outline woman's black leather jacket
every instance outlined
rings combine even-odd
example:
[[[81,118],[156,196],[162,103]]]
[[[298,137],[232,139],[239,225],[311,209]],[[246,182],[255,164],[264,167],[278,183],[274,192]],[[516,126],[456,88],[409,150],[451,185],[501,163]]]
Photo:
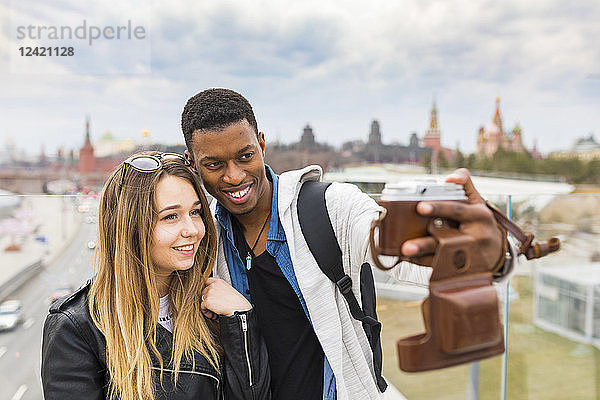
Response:
[[[172,334],[161,325],[157,326],[157,347],[164,361],[162,386],[160,380],[160,365],[153,355],[156,399],[182,400],[186,399],[242,399],[255,400],[270,399],[270,376],[266,348],[259,334],[254,309],[228,317],[219,317],[221,343],[225,352],[222,371],[215,370],[201,354],[195,353],[195,368],[188,362],[182,362],[177,384],[173,385],[171,363]],[[109,379],[106,360],[106,346],[104,337],[91,320],[87,301],[90,282],[69,296],[53,303],[45,322],[43,334],[41,375],[45,400],[95,400],[106,399]]]

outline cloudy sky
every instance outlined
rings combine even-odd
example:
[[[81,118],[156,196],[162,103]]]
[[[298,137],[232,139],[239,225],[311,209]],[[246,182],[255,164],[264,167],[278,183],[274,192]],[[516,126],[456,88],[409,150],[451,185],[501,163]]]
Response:
[[[57,0],[50,5],[38,0],[0,0],[0,147],[11,141],[18,147],[36,155],[43,146],[50,155],[61,145],[68,149],[81,147],[86,115],[91,117],[92,140],[107,131],[119,138],[138,138],[147,129],[156,142],[183,143],[179,125],[181,109],[189,97],[207,87],[228,87],[243,93],[253,104],[260,129],[266,133],[267,141],[296,142],[306,122],[312,124],[317,140],[337,145],[349,140],[366,139],[372,118],[380,120],[383,141],[407,144],[411,131],[423,135],[426,130],[433,96],[437,101],[443,145],[472,153],[479,126],[488,124],[494,111],[496,97],[500,96],[505,128],[510,129],[518,122],[522,127],[525,145],[531,147],[535,140],[542,153],[569,148],[576,138],[594,133],[600,138],[600,1],[526,0],[485,1],[475,0],[344,0],[296,1],[282,0],[122,1],[118,6],[108,1],[83,2],[72,0]],[[80,26],[85,19],[87,26],[110,27],[129,23],[144,28],[144,39],[97,39],[91,46],[88,39],[18,38],[18,26]],[[73,57],[20,57],[19,46],[48,46],[73,46],[75,53]]]

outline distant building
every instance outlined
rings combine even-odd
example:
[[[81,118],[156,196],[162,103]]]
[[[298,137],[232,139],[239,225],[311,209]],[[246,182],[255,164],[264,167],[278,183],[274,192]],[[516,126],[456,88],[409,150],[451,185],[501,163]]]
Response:
[[[577,139],[574,144],[572,150],[575,152],[583,153],[591,151],[600,149],[600,144],[595,139],[593,133],[590,133],[588,137],[582,137]]]
[[[441,134],[440,130],[438,126],[437,113],[437,109],[435,100],[434,99],[432,106],[430,114],[430,119],[429,128],[426,132],[424,138],[424,146],[428,147],[433,149],[435,155],[441,147]]]
[[[66,181],[75,182],[78,191],[82,193],[99,190],[110,173],[121,164],[124,159],[135,153],[147,150],[153,150],[183,154],[186,145],[166,145],[151,142],[149,134],[146,130],[140,143],[132,147],[128,140],[120,141],[115,139],[107,133],[96,144],[92,143],[92,131],[90,127],[90,119],[86,118],[84,134],[84,143],[79,149],[67,151],[64,147],[59,147],[55,155],[48,155],[43,147],[41,153],[33,159],[27,159],[18,154],[14,157],[15,149],[11,137],[5,140],[4,149],[0,148],[0,156],[3,150],[10,151],[4,159],[0,159],[0,187],[15,193],[47,193],[52,183],[58,181]],[[98,143],[102,151],[97,150]]]
[[[332,147],[325,143],[320,143],[316,140],[313,128],[310,124],[306,124],[303,129],[300,137],[300,141],[287,145],[276,141],[272,143],[267,143],[265,155],[265,162],[271,166],[277,172],[281,172],[300,168],[312,164],[318,164],[325,170],[332,168],[337,168],[339,165],[340,154]]]
[[[382,137],[381,128],[378,120],[373,120],[371,124],[370,131],[367,144],[363,146],[361,150],[357,151],[360,147],[356,142],[349,142],[343,145],[342,150],[346,152],[350,149],[359,155],[362,160],[375,163],[396,163],[419,164],[425,155],[431,156],[433,166],[436,165],[441,153],[448,160],[453,160],[455,153],[453,150],[443,147],[441,143],[441,132],[438,124],[437,107],[434,99],[432,106],[428,128],[421,143],[416,132],[411,133],[408,146],[404,146],[399,144],[393,144],[387,145],[382,143]]]
[[[382,144],[381,139],[381,134],[380,130],[379,123],[377,120],[373,120],[371,124],[371,127],[368,140],[368,144],[371,145],[380,145]]]
[[[482,154],[490,157],[500,149],[515,152],[525,152],[526,150],[522,142],[522,130],[518,122],[510,133],[504,132],[503,123],[500,111],[500,98],[496,98],[496,108],[494,116],[491,122],[484,127],[480,127],[477,140],[477,153]]]
[[[304,127],[301,137],[299,144],[298,142],[298,147],[302,149],[311,149],[315,147],[315,138],[312,127],[308,124]]]
[[[129,139],[121,140],[123,139],[118,139],[113,136],[107,131],[98,139],[94,145],[94,149],[96,157],[104,157],[126,153],[133,153],[136,148],[136,144],[133,140]]]
[[[372,163],[407,163],[418,164],[425,153],[431,154],[431,150],[420,145],[419,140],[416,133],[412,133],[409,140],[409,145],[405,146],[398,144],[393,144],[387,145],[382,143],[382,134],[380,124],[378,120],[373,120],[370,126],[370,130],[367,143],[357,141],[347,142],[342,145],[342,152],[345,156],[350,155],[357,157],[361,160]]]
[[[79,167],[78,169],[80,174],[85,174],[94,173],[96,169],[94,151],[90,138],[90,122],[89,117],[86,120],[86,126],[85,139],[83,147],[79,150]]]
[[[106,156],[100,157],[95,153],[95,147],[91,144],[90,121],[87,117],[85,128],[85,137],[84,144],[79,151],[78,170],[79,176],[78,181],[81,186],[94,187],[100,187],[110,172],[121,163],[128,153],[124,154],[111,154]]]
[[[89,117],[86,121],[86,130],[84,144],[79,151],[78,171],[81,177],[90,176],[106,176],[125,159],[132,154],[145,151],[154,151],[171,152],[183,154],[185,147],[184,145],[166,145],[151,142],[150,134],[146,129],[143,133],[140,142],[136,144],[133,140],[128,139],[122,140],[114,138],[108,131],[98,140],[93,145],[91,141],[90,122]]]
[[[432,165],[436,166],[442,153],[446,160],[451,160],[455,158],[455,153],[452,149],[444,148],[441,144],[441,132],[438,125],[437,106],[434,98],[433,102],[430,117],[429,127],[424,136],[424,147],[432,149]]]
[[[584,161],[588,161],[596,158],[600,158],[600,144],[596,140],[593,133],[591,133],[586,137],[581,137],[576,139],[570,150],[566,151],[552,152],[550,156],[558,158],[578,158]]]

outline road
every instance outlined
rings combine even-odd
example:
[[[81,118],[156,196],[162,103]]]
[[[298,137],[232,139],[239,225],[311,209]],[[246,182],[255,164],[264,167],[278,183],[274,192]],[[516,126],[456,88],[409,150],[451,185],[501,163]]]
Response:
[[[67,249],[53,262],[45,267],[42,271],[9,296],[9,300],[14,298],[22,300],[25,317],[25,322],[14,331],[6,332],[0,332],[0,400],[39,400],[43,398],[41,389],[40,370],[40,356],[43,324],[50,304],[49,297],[54,290],[65,285],[79,286],[91,277],[93,269],[93,259],[94,251],[89,249],[87,245],[88,241],[96,239],[96,225],[84,223],[79,233]]]

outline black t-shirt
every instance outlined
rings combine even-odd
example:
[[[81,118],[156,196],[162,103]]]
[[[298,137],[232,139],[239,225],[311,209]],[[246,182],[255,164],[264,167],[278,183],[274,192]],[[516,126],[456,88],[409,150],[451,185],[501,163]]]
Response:
[[[247,273],[250,294],[259,323],[260,330],[267,348],[271,373],[271,389],[274,400],[321,400],[323,396],[323,370],[324,354],[313,328],[305,314],[299,299],[274,258],[268,251],[252,258],[252,267]],[[250,250],[238,221],[232,217],[235,244],[242,259],[246,266],[246,256]]]

